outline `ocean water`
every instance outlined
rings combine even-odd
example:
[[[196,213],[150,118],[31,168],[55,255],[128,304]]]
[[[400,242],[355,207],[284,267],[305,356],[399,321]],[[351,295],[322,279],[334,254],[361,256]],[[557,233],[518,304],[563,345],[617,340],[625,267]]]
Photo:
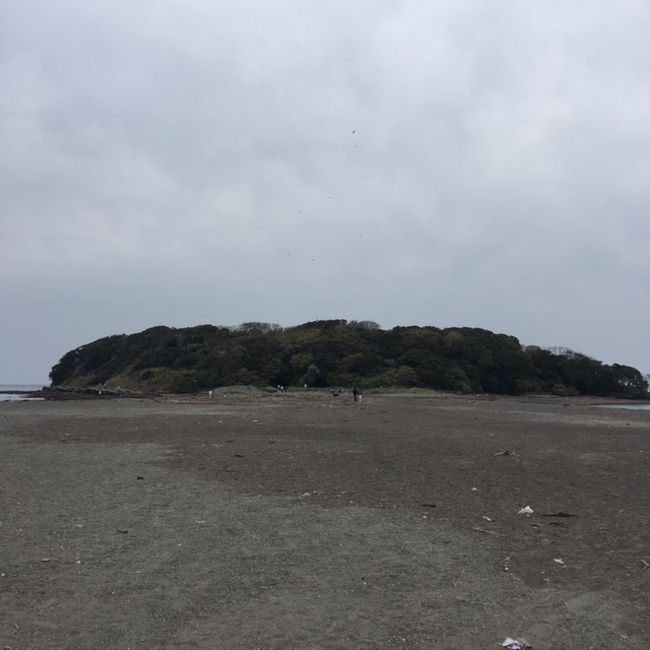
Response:
[[[40,390],[43,386],[43,384],[26,384],[22,385],[0,384],[0,401],[16,401],[39,400],[44,398],[34,398],[26,396],[21,392],[26,391],[35,391]]]

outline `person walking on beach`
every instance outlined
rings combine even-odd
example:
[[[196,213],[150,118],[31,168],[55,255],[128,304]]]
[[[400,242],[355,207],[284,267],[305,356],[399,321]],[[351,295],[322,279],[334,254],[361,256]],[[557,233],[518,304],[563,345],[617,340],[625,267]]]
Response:
[[[353,389],[352,393],[353,395],[353,401],[355,402],[359,401],[359,397],[360,393],[357,387],[355,386]]]

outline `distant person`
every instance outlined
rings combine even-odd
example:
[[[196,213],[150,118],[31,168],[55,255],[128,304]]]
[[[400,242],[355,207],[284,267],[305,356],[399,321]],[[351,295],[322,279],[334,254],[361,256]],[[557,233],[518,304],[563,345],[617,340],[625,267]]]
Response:
[[[355,402],[359,401],[360,392],[359,391],[357,387],[355,386],[353,389],[352,393],[353,395],[353,401]]]

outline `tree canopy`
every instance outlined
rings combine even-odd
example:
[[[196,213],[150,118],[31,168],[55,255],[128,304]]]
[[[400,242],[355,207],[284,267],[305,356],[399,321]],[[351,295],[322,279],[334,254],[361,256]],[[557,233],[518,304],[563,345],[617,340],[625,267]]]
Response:
[[[583,395],[648,397],[648,382],[636,368],[617,364],[609,365],[581,354],[557,354],[537,346],[523,347],[515,337],[478,328],[445,328],[409,326],[384,330],[372,321],[339,320],[314,321],[286,329],[274,324],[251,322],[235,327],[204,325],[186,328],[154,327],[136,334],[105,337],[70,351],[53,367],[50,375],[53,385],[91,386],[96,385],[175,392],[192,392],[237,384],[325,387],[425,387],[464,393],[522,394],[532,392],[546,392],[561,395]]]

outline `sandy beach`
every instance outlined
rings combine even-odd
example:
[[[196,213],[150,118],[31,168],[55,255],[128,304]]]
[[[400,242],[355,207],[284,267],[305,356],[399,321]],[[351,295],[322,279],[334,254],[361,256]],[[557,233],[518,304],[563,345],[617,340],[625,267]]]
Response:
[[[360,404],[325,393],[220,394],[214,396],[0,403],[0,650],[59,649],[237,648],[266,650],[339,648],[496,649],[506,637],[524,637],[536,649],[607,650],[650,647],[650,412],[595,407],[600,401],[580,398],[455,396],[429,393],[368,394]],[[517,514],[528,505],[533,514]]]

